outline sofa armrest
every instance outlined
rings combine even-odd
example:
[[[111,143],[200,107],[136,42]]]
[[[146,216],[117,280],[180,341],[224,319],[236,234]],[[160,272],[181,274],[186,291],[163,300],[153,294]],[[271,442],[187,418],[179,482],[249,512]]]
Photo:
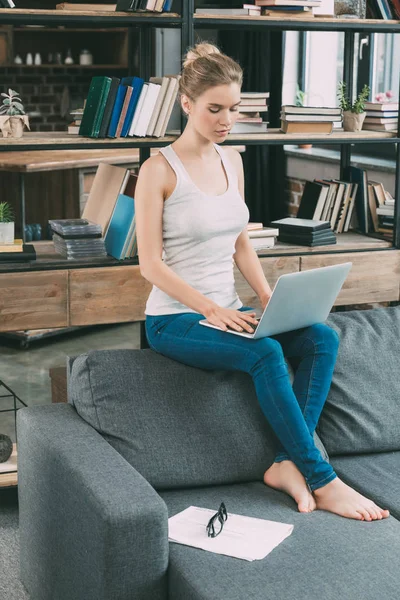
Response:
[[[136,597],[145,600],[163,600],[167,599],[168,539],[168,511],[164,502],[151,485],[94,429],[81,418],[70,404],[56,404],[20,409],[17,414],[18,455],[18,487],[20,518],[21,579],[31,595],[32,600],[131,600]]]

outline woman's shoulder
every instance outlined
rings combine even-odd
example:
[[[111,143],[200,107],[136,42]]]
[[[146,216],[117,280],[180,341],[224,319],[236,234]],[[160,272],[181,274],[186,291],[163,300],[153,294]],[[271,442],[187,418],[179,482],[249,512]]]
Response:
[[[171,194],[176,184],[176,178],[174,173],[167,161],[163,156],[161,152],[147,159],[141,166],[139,172],[139,180],[146,188],[146,189],[159,190],[165,199]]]
[[[155,177],[159,178],[163,176],[167,176],[169,171],[169,167],[167,162],[161,153],[150,157],[141,165],[139,173],[149,177]]]

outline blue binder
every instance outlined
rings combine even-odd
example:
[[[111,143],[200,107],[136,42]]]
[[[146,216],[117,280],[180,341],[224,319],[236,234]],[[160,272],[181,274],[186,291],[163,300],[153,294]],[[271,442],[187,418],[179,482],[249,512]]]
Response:
[[[133,89],[127,112],[123,125],[121,133],[121,137],[127,137],[134,115],[139,97],[144,83],[144,79],[137,77],[133,77],[132,85]]]

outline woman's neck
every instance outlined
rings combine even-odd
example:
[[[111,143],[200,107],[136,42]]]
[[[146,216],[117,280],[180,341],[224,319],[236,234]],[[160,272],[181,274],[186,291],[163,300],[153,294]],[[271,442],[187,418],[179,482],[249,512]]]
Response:
[[[190,124],[187,124],[186,128],[178,139],[173,144],[174,148],[181,152],[186,157],[190,159],[195,159],[208,160],[215,155],[215,151],[214,144],[209,140],[202,136],[190,127]]]

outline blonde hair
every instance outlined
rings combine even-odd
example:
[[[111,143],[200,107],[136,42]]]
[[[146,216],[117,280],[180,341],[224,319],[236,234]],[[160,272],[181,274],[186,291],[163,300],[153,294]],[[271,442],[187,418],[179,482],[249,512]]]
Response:
[[[236,61],[224,54],[214,45],[206,42],[202,42],[189,49],[183,62],[183,67],[180,79],[179,90],[179,95],[184,94],[192,100],[196,100],[199,96],[207,90],[213,87],[226,84],[236,83],[240,86],[242,85],[243,75],[242,69]]]

